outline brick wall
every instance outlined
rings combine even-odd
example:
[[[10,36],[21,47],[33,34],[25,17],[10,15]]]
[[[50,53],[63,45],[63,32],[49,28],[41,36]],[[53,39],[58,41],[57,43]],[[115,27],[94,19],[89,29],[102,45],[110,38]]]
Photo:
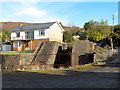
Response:
[[[13,41],[11,41],[11,49],[13,52]]]
[[[21,44],[21,49],[22,51],[25,50],[25,41],[22,41]]]
[[[36,39],[32,40],[32,50],[35,50],[37,46],[40,41],[49,41],[49,39]]]

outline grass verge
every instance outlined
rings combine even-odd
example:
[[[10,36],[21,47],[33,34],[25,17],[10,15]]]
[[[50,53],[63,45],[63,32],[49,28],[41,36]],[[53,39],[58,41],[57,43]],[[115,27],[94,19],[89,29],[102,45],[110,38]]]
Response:
[[[55,69],[45,70],[34,70],[20,71],[16,71],[10,72],[12,71],[8,72],[9,71],[5,72],[3,73],[5,73],[17,75],[27,75],[40,74],[40,73],[45,74],[52,74],[50,73],[55,74],[59,74],[57,73],[61,74],[67,71],[73,72],[78,71],[86,71],[90,69],[95,68],[97,66],[104,66],[105,64],[106,63],[94,64],[93,63],[89,64],[81,65],[77,67],[72,67],[66,68],[62,67],[58,69],[53,68]]]

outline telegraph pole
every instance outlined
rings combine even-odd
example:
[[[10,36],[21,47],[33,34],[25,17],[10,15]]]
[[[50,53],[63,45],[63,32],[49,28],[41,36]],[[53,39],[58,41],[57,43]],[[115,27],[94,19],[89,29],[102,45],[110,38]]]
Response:
[[[112,20],[113,18],[113,27],[112,34],[114,31],[114,20],[115,16],[114,14]]]
[[[114,33],[114,21],[115,15],[114,14],[112,20],[113,18],[113,23],[112,34]],[[113,51],[113,41],[111,37],[111,43],[112,53]]]
[[[2,21],[0,24],[0,52],[2,49]]]

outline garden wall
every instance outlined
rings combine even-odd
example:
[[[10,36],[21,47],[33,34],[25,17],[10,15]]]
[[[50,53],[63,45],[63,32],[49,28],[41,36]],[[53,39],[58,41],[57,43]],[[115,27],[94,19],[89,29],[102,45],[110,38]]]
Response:
[[[2,55],[2,65],[3,63],[2,68],[4,70],[35,70],[46,69],[53,68],[54,63],[56,58],[56,55],[58,51],[59,44],[57,42],[53,41],[49,42],[44,42],[41,46],[41,43],[39,43],[37,48],[36,49],[34,53],[30,54],[24,54],[8,55]]]
[[[74,42],[73,47],[70,48],[65,45],[60,44],[54,41],[47,42],[41,43],[39,43],[34,53],[24,54],[6,55],[1,55],[2,59],[2,70],[33,70],[50,69],[54,67],[52,66],[57,66],[59,67],[63,65],[61,64],[65,64],[62,66],[71,66],[75,67],[76,66],[94,62],[95,63],[99,61],[99,60],[103,60],[103,61],[108,59],[112,55],[111,50],[109,47],[105,48],[102,48],[87,40],[79,40]]]
[[[20,55],[2,55],[2,70],[15,70],[19,68],[20,62]]]
[[[76,66],[84,64],[91,63],[93,62],[93,57],[90,57],[93,55],[94,49],[94,43],[90,42],[87,40],[78,40],[74,42],[72,52],[72,66]]]
[[[94,53],[95,51],[94,58],[94,63],[96,63],[105,62],[109,60],[109,59],[112,55],[112,50],[109,46],[105,46],[104,48],[102,48],[96,45],[95,46]]]
[[[45,68],[52,68],[54,64],[57,52],[58,52],[58,48],[59,46],[57,42],[55,41],[52,41],[48,42],[44,42],[41,48],[37,54],[36,59],[34,62],[31,63],[37,63],[37,65],[41,68],[45,67],[43,68],[47,69]]]

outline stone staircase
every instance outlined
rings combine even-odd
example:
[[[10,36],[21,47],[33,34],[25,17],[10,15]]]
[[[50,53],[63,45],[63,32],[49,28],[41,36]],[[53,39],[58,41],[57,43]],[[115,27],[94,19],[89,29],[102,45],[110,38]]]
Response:
[[[43,65],[45,69],[47,66],[49,69],[49,66],[52,67],[55,61],[56,55],[58,51],[58,47],[59,47],[58,43],[54,41],[49,41],[51,42],[45,42],[41,44],[38,45],[39,48],[36,48],[36,51],[33,53],[37,53],[36,54],[32,62],[33,65],[33,63],[37,65],[38,65],[41,69]]]

